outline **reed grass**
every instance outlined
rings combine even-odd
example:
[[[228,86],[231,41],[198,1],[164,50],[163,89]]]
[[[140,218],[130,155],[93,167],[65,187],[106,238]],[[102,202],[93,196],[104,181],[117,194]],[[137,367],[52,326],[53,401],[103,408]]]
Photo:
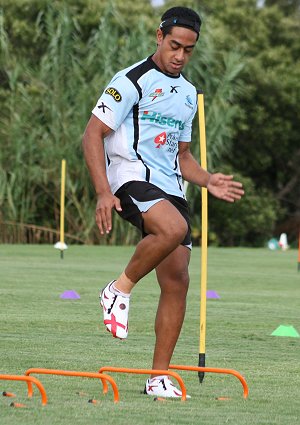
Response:
[[[92,109],[101,93],[112,77],[117,71],[153,53],[155,49],[155,33],[158,17],[153,15],[153,9],[145,4],[142,15],[135,26],[125,19],[122,2],[108,1],[101,6],[102,13],[87,34],[82,17],[66,2],[56,2],[44,1],[36,12],[37,17],[35,22],[32,45],[27,55],[17,50],[6,31],[6,8],[0,10],[1,73],[4,83],[0,93],[2,108],[0,135],[0,220],[44,226],[55,230],[59,228],[60,180],[60,164],[63,157],[67,162],[66,197],[66,230],[87,243],[101,243],[94,222],[95,197],[81,152],[81,139]],[[239,75],[244,65],[238,53],[219,53],[214,46],[214,38],[208,21],[207,29],[201,37],[192,61],[186,70],[187,75],[199,89],[205,87],[207,117],[208,163],[213,168],[218,167],[221,154],[229,148],[234,120],[239,112],[236,107],[228,107],[241,88]],[[119,225],[119,217],[115,216],[114,221],[116,232],[106,243],[135,243],[137,234],[127,225]],[[192,216],[198,213],[196,206],[199,190],[188,188]],[[198,128],[195,121],[193,152],[199,158]]]

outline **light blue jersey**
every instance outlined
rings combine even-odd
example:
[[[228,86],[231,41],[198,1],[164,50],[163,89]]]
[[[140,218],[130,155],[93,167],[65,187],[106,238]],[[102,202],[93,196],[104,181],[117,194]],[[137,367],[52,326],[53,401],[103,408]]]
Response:
[[[178,142],[191,142],[192,121],[197,109],[197,95],[195,87],[181,74],[175,77],[163,73],[150,57],[116,74],[106,88],[97,103],[92,113],[114,131],[105,140],[105,148],[107,163],[107,174],[111,189],[114,194],[124,183],[131,181],[147,181],[159,187],[168,194],[184,198],[181,173],[178,158]]]

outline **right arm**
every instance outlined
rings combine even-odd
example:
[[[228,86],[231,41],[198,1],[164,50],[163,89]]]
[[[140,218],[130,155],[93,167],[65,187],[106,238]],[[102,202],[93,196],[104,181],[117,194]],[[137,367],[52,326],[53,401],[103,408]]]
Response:
[[[85,159],[97,196],[96,215],[96,221],[101,234],[109,233],[112,227],[112,215],[111,211],[114,207],[117,211],[121,211],[121,207],[119,199],[112,194],[106,174],[106,167],[104,147],[104,138],[110,134],[112,130],[98,118],[92,114],[84,133],[82,145]]]

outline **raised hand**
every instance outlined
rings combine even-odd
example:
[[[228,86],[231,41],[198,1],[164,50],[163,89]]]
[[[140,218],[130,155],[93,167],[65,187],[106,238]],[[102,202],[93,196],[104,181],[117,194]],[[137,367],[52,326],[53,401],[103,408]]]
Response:
[[[234,202],[240,199],[244,195],[244,191],[242,188],[242,183],[234,181],[232,175],[225,175],[221,173],[215,173],[210,176],[207,186],[208,191],[214,196],[219,199],[229,202]]]

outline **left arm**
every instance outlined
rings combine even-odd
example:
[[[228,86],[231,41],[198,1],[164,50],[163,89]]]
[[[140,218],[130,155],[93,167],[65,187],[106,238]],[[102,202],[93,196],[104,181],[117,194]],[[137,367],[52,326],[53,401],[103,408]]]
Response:
[[[179,142],[179,162],[182,175],[183,179],[189,182],[197,185],[201,187],[207,187],[209,181],[211,177],[210,173],[203,169],[193,156],[189,148],[190,143],[184,142]]]
[[[244,193],[242,189],[242,184],[239,182],[233,181],[233,175],[226,175],[219,173],[212,174],[203,169],[195,159],[189,149],[189,143],[185,142],[179,142],[179,163],[183,179],[191,183],[196,184],[201,187],[206,187],[211,194],[217,198],[230,202],[241,199]]]

